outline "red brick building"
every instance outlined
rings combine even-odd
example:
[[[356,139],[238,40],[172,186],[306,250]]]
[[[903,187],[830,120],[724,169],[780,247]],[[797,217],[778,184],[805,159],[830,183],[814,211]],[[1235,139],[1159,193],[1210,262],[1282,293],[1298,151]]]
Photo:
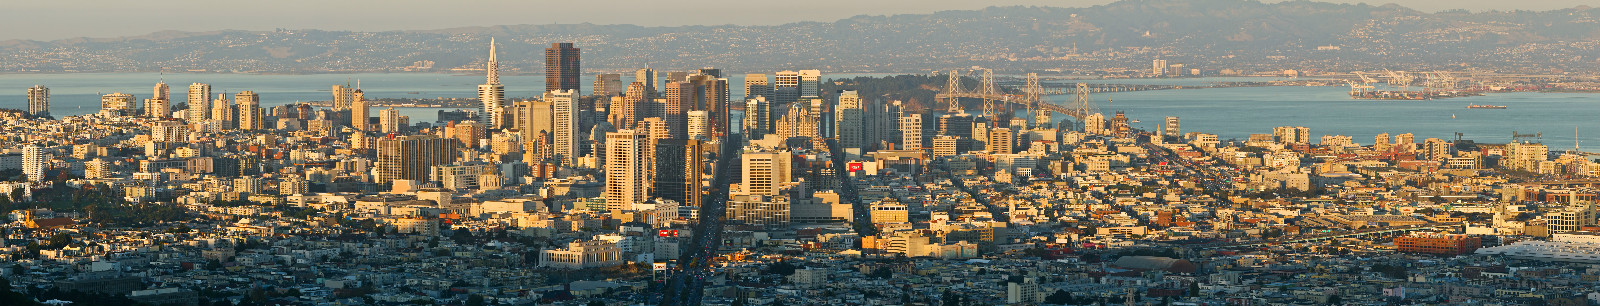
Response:
[[[1461,235],[1433,235],[1431,236],[1417,236],[1399,237],[1394,240],[1400,252],[1433,254],[1450,256],[1470,254],[1482,246],[1480,238]]]

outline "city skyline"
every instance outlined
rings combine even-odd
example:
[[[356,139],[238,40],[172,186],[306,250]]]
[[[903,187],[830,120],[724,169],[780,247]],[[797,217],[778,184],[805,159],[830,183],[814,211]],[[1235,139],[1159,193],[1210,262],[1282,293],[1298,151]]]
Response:
[[[819,305],[981,306],[1302,305],[1600,306],[1600,154],[1583,140],[1600,141],[1600,57],[1600,8],[1552,12],[1418,14],[1398,8],[1299,2],[1265,4],[1243,0],[1125,0],[1084,10],[1020,7],[769,27],[719,27],[537,26],[457,33],[260,32],[201,35],[169,39],[0,46],[0,194],[0,305],[235,305],[806,306]],[[317,6],[289,3],[350,15],[349,3]],[[415,11],[437,5],[402,1],[390,5]],[[718,15],[761,5],[703,9]]]

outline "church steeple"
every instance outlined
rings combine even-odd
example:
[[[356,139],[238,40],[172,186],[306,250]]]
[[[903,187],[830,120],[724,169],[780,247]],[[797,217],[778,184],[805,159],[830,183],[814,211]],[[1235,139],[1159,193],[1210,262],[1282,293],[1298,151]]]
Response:
[[[490,55],[486,65],[487,76],[487,80],[486,84],[499,84],[497,56],[495,44],[495,39],[491,37],[491,42],[489,50]]]

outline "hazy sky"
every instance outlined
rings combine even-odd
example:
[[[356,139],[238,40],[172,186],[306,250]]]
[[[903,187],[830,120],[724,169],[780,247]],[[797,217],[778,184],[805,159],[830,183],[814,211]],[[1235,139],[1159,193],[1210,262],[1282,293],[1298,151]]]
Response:
[[[1113,0],[792,0],[788,1],[692,0],[654,1],[635,0],[563,1],[533,0],[135,0],[5,0],[0,13],[0,40],[19,39],[50,40],[75,37],[111,37],[141,35],[163,30],[200,31],[225,29],[270,30],[275,28],[341,30],[403,30],[492,25],[565,23],[634,24],[650,26],[700,24],[768,25],[800,21],[829,21],[860,15],[920,14],[943,10],[977,9],[989,6],[1026,5],[1077,7],[1105,4]],[[1394,3],[1429,12],[1447,9],[1492,10],[1547,10],[1594,4],[1591,0],[1405,0],[1380,1],[1324,0],[1345,3]]]

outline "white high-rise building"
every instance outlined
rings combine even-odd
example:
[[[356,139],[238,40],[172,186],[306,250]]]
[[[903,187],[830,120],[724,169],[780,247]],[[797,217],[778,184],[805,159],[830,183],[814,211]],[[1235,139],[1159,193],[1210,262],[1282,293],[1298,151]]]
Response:
[[[50,158],[44,151],[42,147],[31,144],[23,147],[23,156],[22,167],[23,173],[27,175],[28,179],[32,182],[41,182],[44,178],[44,173],[47,168]]]
[[[710,139],[711,135],[709,124],[709,113],[706,111],[689,111],[687,114],[687,137],[690,139],[695,139],[706,140]]]
[[[1182,136],[1179,117],[1174,116],[1170,116],[1165,118],[1165,123],[1163,133],[1164,136],[1174,137],[1178,137]]]
[[[1091,134],[1101,134],[1106,133],[1106,120],[1104,115],[1100,113],[1094,113],[1085,117],[1083,121],[1084,132]]]
[[[910,114],[900,118],[900,127],[902,135],[902,150],[912,150],[924,148],[922,141],[923,117],[919,114]]]
[[[551,101],[553,110],[553,118],[552,122],[554,154],[568,165],[576,164],[578,159],[578,144],[577,133],[578,123],[577,92],[573,90],[556,90],[548,93],[547,100]]]
[[[353,88],[347,85],[332,85],[331,89],[332,97],[332,111],[342,111],[349,110],[353,101]]]
[[[187,104],[187,110],[184,115],[187,120],[196,121],[211,119],[211,112],[212,106],[210,105],[211,87],[209,84],[199,83],[193,83],[188,87]]]
[[[153,88],[152,98],[145,100],[145,116],[153,118],[167,118],[171,117],[170,100],[170,87],[163,81],[158,82]]]
[[[649,137],[641,131],[629,129],[623,129],[616,132],[608,132],[606,136],[605,191],[606,205],[608,210],[615,211],[630,209],[637,203],[641,203],[647,199],[647,168],[649,164],[648,151]]]
[[[49,96],[49,89],[41,85],[35,85],[27,90],[28,96],[29,114],[36,116],[49,114],[50,105]]]
[[[381,132],[386,133],[396,133],[400,131],[401,123],[399,112],[392,107],[380,111],[380,124]]]
[[[806,97],[820,97],[820,81],[821,75],[820,70],[802,70],[798,73],[800,78],[799,83],[799,96],[803,98]]]
[[[777,195],[782,190],[783,186],[791,180],[790,166],[792,161],[792,155],[787,151],[776,151],[772,152],[749,152],[742,154],[742,191],[749,194],[766,195]]]
[[[505,126],[504,106],[505,99],[504,86],[500,84],[498,73],[498,67],[496,49],[494,39],[491,37],[490,54],[486,65],[487,83],[478,86],[478,95],[480,102],[479,120],[488,130],[498,130]]]
[[[1152,61],[1152,68],[1151,73],[1155,75],[1162,75],[1166,74],[1166,70],[1168,66],[1167,61],[1163,59],[1156,59]]]

